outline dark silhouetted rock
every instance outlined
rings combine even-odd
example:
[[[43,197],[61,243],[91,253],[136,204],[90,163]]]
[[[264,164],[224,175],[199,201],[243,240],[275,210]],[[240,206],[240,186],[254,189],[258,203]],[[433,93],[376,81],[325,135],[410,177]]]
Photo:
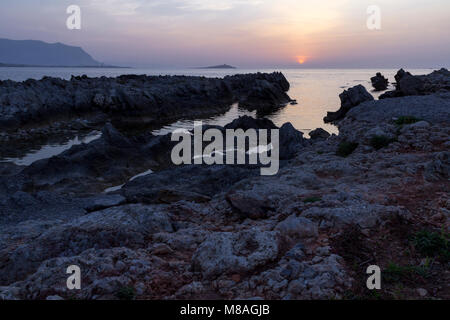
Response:
[[[280,157],[281,160],[285,160],[292,159],[301,149],[309,144],[308,140],[303,137],[303,133],[297,130],[293,127],[291,123],[285,123],[280,129],[279,133]]]
[[[371,80],[372,85],[375,89],[377,91],[382,91],[387,89],[388,85],[389,82],[387,78],[384,77],[381,73],[377,73],[376,76],[372,77]]]
[[[439,69],[441,70],[436,70],[427,75],[414,75],[401,69],[397,73],[395,76],[396,82],[396,89],[385,93],[378,98],[382,99],[416,95],[425,95],[437,92],[446,92],[450,91],[450,72],[444,68]]]
[[[330,133],[329,133],[325,130],[321,128],[317,128],[309,133],[310,138],[313,140],[325,140],[329,138],[330,137]]]
[[[339,95],[341,102],[341,107],[338,111],[334,112],[328,112],[326,117],[324,119],[325,123],[333,122],[344,118],[348,111],[352,108],[364,102],[374,100],[373,96],[369,93],[367,91],[364,86],[358,84],[357,86],[350,88]]]
[[[279,152],[280,160],[286,160],[291,159],[303,148],[309,144],[308,140],[303,137],[303,133],[294,128],[291,123],[285,123],[279,130],[279,144],[280,148]],[[255,119],[249,116],[242,116],[232,122],[224,127],[226,129],[241,129],[245,130],[252,129],[264,129],[269,130],[278,128],[270,119]],[[268,137],[271,136],[269,131]]]
[[[245,130],[252,129],[266,129],[268,130],[273,129],[277,129],[276,125],[270,120],[265,118],[261,119],[256,119],[250,116],[244,115],[234,120],[230,123],[224,126],[225,129],[234,129],[232,130],[241,129]]]
[[[404,69],[400,69],[400,71],[399,69],[394,77],[396,82],[396,86],[397,90],[399,88],[398,85],[401,79],[406,75],[411,75],[410,73],[405,71]]]
[[[269,74],[258,73],[254,75],[240,75],[240,79],[235,79],[236,76],[225,77],[225,80],[233,80],[232,88],[247,87],[249,86],[244,82],[253,80],[254,85],[239,98],[239,106],[248,110],[252,111],[256,110],[259,115],[264,115],[284,106],[292,100],[289,97],[286,93],[290,87],[289,83],[282,73],[277,72]],[[246,79],[250,76],[253,78]]]
[[[398,87],[402,94],[402,95],[406,96],[411,95],[418,95],[423,92],[424,84],[422,80],[418,77],[412,75],[408,73],[403,76],[398,83]]]

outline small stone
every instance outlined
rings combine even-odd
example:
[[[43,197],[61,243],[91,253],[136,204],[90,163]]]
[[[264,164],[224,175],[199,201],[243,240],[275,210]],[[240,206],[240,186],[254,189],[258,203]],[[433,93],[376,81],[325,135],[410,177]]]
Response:
[[[233,274],[231,277],[231,279],[235,282],[240,282],[241,278],[242,277],[238,274]]]
[[[163,255],[168,254],[173,252],[173,251],[168,245],[164,244],[158,244],[153,248],[152,253],[155,255]]]
[[[144,283],[140,282],[135,285],[135,290],[137,295],[144,295],[147,289],[147,288]]]
[[[276,230],[280,231],[281,234],[288,236],[294,239],[316,238],[318,235],[318,229],[316,224],[310,220],[302,217],[297,217],[294,215],[288,216],[288,218],[281,222],[276,226]]]
[[[418,288],[417,291],[421,297],[423,297],[427,295],[428,295],[428,294],[427,290],[426,290],[422,288]]]
[[[292,269],[290,268],[286,268],[282,270],[280,274],[282,277],[287,279],[291,276],[292,272]]]
[[[254,220],[266,218],[267,217],[267,213],[271,208],[267,205],[266,201],[259,199],[244,196],[239,194],[234,193],[230,194],[226,198],[228,202],[233,208],[239,212],[242,217],[249,218]]]

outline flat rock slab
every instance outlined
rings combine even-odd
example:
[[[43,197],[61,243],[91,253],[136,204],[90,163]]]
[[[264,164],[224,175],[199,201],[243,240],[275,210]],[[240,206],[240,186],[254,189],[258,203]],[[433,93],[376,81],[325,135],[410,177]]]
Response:
[[[89,212],[97,211],[111,207],[117,206],[125,203],[126,202],[126,198],[121,195],[117,194],[112,194],[110,195],[102,195],[89,198],[88,202],[85,207],[85,210]]]
[[[446,121],[450,121],[450,93],[437,94],[422,96],[410,96],[399,98],[384,99],[382,100],[365,102],[353,108],[347,113],[347,117],[359,121],[363,121],[371,123],[379,123],[389,121],[393,118],[405,116],[413,116],[419,119],[434,123],[438,123]]]
[[[262,232],[257,229],[251,229],[237,233],[222,232],[211,234],[200,246],[194,254],[192,259],[193,269],[199,271],[206,278],[214,278],[224,273],[231,274],[240,274],[248,272],[257,267],[265,264],[276,259],[279,251],[278,244],[278,233],[273,231],[269,232]]]

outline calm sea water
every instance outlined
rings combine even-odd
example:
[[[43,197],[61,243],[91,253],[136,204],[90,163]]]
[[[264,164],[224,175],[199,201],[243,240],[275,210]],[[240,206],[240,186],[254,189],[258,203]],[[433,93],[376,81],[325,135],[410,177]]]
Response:
[[[298,105],[290,105],[268,116],[278,127],[287,122],[291,122],[295,128],[304,132],[306,137],[310,131],[320,127],[331,133],[339,133],[335,126],[322,123],[327,111],[335,111],[340,107],[339,93],[348,88],[360,84],[364,85],[371,94],[377,99],[381,92],[373,92],[369,79],[378,72],[383,73],[392,83],[397,69],[254,69],[226,69],[221,70],[203,69],[187,69],[167,70],[126,68],[122,69],[106,68],[0,68],[0,80],[8,80],[23,81],[30,78],[40,79],[44,76],[58,77],[69,80],[72,75],[81,75],[85,74],[90,77],[98,77],[102,76],[115,77],[124,74],[169,75],[185,75],[215,77],[223,77],[228,75],[248,73],[282,71],[292,86],[288,93],[291,98],[297,100]],[[202,119],[205,123],[223,125],[244,114],[256,115],[240,109],[234,105],[226,114],[207,119]],[[193,120],[180,120],[178,122],[155,131],[154,134],[165,134],[175,128],[185,128],[189,129],[193,127]],[[53,147],[65,149],[78,142],[71,141],[63,146],[41,146],[51,151]],[[414,74],[425,74],[430,73],[432,69],[414,69],[409,71]],[[31,158],[21,162],[23,164],[38,160],[33,155]],[[39,148],[33,153],[39,152]],[[49,152],[39,153],[44,154]]]

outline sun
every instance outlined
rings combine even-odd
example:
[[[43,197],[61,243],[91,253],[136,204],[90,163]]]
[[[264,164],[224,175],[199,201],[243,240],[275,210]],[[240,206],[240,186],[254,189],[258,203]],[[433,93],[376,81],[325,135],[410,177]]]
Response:
[[[305,56],[297,56],[296,58],[298,63],[300,64],[304,64],[307,60],[307,57]]]

